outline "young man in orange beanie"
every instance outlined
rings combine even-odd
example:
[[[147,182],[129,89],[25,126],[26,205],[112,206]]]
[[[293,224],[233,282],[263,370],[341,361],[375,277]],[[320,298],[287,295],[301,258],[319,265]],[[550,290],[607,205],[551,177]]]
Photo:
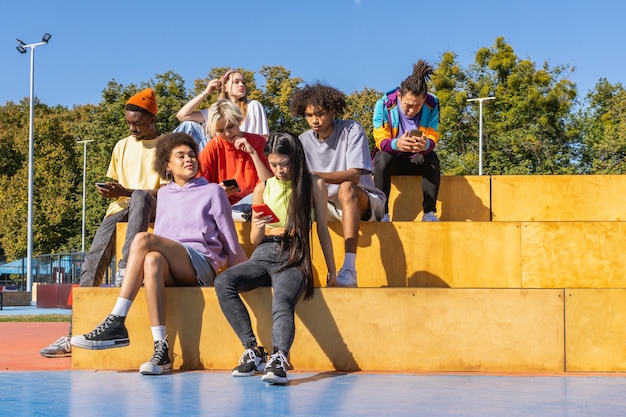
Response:
[[[159,133],[155,125],[157,110],[157,103],[153,90],[149,87],[131,97],[126,104],[125,116],[131,135],[118,141],[114,147],[107,175],[113,181],[108,181],[98,187],[98,193],[107,198],[113,199],[108,208],[104,218],[94,237],[90,251],[86,256],[81,269],[80,286],[87,287],[100,286],[105,272],[115,255],[116,227],[119,221],[128,221],[127,229],[121,257],[118,261],[117,273],[115,279],[116,286],[121,286],[131,243],[137,233],[147,230],[150,221],[154,219],[154,209],[156,205],[156,190],[161,186],[161,180],[153,166]],[[70,336],[63,336],[49,346],[41,350],[40,354],[47,357],[62,357],[71,356]]]

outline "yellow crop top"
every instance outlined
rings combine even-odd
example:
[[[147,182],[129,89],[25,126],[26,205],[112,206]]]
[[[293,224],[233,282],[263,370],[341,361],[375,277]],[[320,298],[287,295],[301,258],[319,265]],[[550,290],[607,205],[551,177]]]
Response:
[[[271,177],[265,181],[265,188],[263,194],[264,203],[268,205],[278,218],[278,222],[266,224],[266,227],[270,228],[285,227],[287,220],[287,210],[292,190],[291,181],[280,181],[275,177]]]

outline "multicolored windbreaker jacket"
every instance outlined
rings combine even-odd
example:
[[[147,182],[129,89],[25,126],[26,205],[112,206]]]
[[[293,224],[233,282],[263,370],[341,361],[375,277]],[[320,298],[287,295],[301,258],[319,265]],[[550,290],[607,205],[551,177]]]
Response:
[[[398,154],[402,152],[392,148],[392,141],[398,136],[399,121],[398,106],[397,106],[399,87],[388,92],[380,99],[376,103],[374,110],[373,123],[374,128],[373,133],[377,149],[381,150],[394,154]],[[421,111],[421,116],[419,125],[419,129],[423,131],[425,136],[429,141],[429,145],[421,153],[425,154],[430,152],[434,149],[439,137],[438,133],[439,113],[439,101],[437,97],[431,93],[427,93],[426,99]]]

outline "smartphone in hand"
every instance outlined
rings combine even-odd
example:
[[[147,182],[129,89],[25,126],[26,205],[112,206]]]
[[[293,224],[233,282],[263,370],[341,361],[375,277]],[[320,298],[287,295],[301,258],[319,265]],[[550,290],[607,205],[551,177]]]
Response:
[[[239,189],[240,188],[238,185],[237,181],[234,179],[227,179],[222,182],[225,187],[233,186]]]
[[[277,222],[280,220],[278,218],[269,207],[265,204],[253,204],[252,206],[252,210],[264,217],[265,216],[272,216],[270,221],[268,222],[273,223]]]
[[[95,185],[100,188],[109,188],[106,183],[102,182],[96,182]]]
[[[423,135],[423,131],[421,130],[416,130],[414,129],[409,132],[409,136],[416,137],[422,137]]]

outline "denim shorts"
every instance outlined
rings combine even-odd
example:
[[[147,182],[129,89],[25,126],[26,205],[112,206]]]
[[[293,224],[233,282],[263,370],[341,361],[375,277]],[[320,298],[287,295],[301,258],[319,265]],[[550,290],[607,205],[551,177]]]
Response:
[[[207,256],[193,248],[185,245],[183,245],[187,251],[188,255],[193,267],[196,272],[197,276],[197,280],[200,286],[211,286],[213,285],[216,274]]]

